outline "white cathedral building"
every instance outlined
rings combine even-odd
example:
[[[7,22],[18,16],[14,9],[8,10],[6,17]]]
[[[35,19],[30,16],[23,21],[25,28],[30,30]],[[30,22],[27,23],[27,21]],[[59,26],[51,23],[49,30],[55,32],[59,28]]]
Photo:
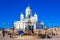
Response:
[[[26,29],[30,26],[33,26],[34,29],[36,29],[36,23],[38,20],[38,14],[37,16],[36,11],[33,17],[32,14],[32,8],[31,10],[30,6],[28,6],[25,11],[25,18],[23,13],[20,14],[20,21],[15,21],[14,24],[15,29],[21,29],[25,30]],[[28,27],[28,25],[29,25],[29,26]]]

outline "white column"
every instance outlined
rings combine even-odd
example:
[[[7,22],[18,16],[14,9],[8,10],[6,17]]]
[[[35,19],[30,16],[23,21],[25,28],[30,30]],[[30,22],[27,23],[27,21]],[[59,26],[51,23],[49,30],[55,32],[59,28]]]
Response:
[[[20,28],[18,23],[16,27],[17,27],[18,30]]]
[[[23,29],[25,30],[25,22],[24,25]]]
[[[34,29],[36,29],[36,23],[34,23]]]

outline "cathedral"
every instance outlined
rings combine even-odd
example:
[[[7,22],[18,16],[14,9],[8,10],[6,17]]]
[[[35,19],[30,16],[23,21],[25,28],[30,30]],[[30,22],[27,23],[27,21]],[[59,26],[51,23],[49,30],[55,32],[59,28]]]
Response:
[[[19,29],[18,30],[20,29],[25,30],[36,29],[36,22],[38,21],[38,17],[36,13],[36,11],[33,17],[32,14],[32,8],[31,10],[30,6],[28,6],[25,11],[25,17],[23,13],[20,14],[20,21],[15,21],[14,24],[15,29]]]

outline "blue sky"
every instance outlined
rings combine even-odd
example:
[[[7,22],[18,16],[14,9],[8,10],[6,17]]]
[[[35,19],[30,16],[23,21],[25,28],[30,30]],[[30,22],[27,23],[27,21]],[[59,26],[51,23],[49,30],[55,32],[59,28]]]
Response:
[[[30,6],[32,9],[32,14],[33,16],[35,12],[36,12],[38,16],[38,20],[41,21],[43,20],[47,26],[52,27],[56,25],[56,26],[60,26],[60,0],[0,0],[0,27],[7,28],[9,28],[13,25],[14,21],[19,21],[20,19],[20,14],[22,11],[25,16],[25,10],[28,5],[30,5]]]

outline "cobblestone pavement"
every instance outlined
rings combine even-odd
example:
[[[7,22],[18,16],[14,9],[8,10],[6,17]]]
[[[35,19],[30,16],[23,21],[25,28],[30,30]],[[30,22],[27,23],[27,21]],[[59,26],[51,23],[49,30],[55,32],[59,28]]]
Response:
[[[53,36],[53,38],[47,39],[48,38],[42,39],[37,37],[31,36],[24,36],[16,38],[10,38],[10,36],[9,35],[5,35],[5,36],[4,38],[1,34],[0,36],[0,40],[60,40],[60,36]]]

